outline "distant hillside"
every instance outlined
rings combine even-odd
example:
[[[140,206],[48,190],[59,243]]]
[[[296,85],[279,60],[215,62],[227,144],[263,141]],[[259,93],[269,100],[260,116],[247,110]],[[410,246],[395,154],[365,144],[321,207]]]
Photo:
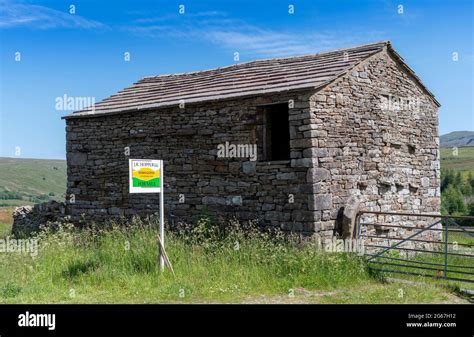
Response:
[[[441,169],[449,169],[457,171],[471,172],[474,173],[474,146],[469,147],[459,147],[456,152],[450,148],[441,148]]]
[[[23,205],[55,199],[56,200],[64,200],[63,196],[66,190],[66,160],[25,159],[0,157],[0,206],[15,205]]]
[[[440,146],[443,147],[457,147],[470,146],[474,146],[474,131],[455,131],[441,136],[440,139]]]

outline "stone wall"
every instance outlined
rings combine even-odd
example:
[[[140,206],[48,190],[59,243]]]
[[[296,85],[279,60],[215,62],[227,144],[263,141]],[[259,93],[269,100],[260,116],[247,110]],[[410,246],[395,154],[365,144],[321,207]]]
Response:
[[[130,114],[67,120],[67,147],[68,181],[67,193],[70,199],[68,213],[75,219],[82,217],[98,221],[137,214],[142,215],[157,212],[159,203],[158,195],[128,194],[128,158],[155,158],[164,160],[164,170],[166,218],[172,214],[175,221],[193,221],[198,216],[206,212],[216,218],[220,216],[230,217],[234,216],[241,220],[256,219],[264,225],[276,226],[286,230],[312,232],[316,229],[309,197],[312,192],[312,184],[308,180],[308,169],[313,166],[312,142],[306,133],[310,128],[309,99],[312,91],[214,102],[197,105],[185,105],[184,109],[177,107]],[[263,149],[262,140],[263,121],[259,105],[292,101],[289,113],[291,160],[272,162],[261,161]],[[258,161],[242,158],[217,158],[218,145],[227,142],[234,144],[258,144]]]
[[[315,141],[317,149],[318,168],[325,171],[325,177],[314,184],[315,198],[325,199],[331,207],[321,212],[321,228],[328,233],[332,231],[338,211],[350,196],[354,196],[361,201],[361,209],[376,211],[439,213],[440,209],[440,180],[438,122],[437,106],[408,73],[387,53],[380,53],[365,61],[351,72],[310,97]],[[404,219],[387,216],[378,216],[378,223],[394,223],[421,226],[429,220],[420,219]],[[387,230],[387,236],[393,235]]]
[[[54,201],[47,201],[49,202],[40,203],[33,206],[23,206],[15,208],[13,214],[12,234],[17,237],[23,237],[39,231],[41,225],[45,225],[49,222],[56,222],[64,220],[67,220],[65,209],[65,204]]]

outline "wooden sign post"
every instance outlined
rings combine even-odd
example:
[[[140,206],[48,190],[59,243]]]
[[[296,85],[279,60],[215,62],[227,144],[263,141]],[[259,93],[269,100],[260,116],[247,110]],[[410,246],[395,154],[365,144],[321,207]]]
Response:
[[[163,176],[163,160],[145,159],[129,159],[129,181],[130,193],[160,193],[160,223],[158,243],[159,250],[160,270],[164,271],[166,253],[164,250],[165,245],[164,238],[164,199]]]

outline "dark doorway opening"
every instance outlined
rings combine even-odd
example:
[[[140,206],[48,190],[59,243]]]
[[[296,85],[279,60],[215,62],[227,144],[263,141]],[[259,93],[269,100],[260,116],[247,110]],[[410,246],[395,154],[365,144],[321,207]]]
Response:
[[[263,147],[264,149],[264,157],[266,161],[286,160],[290,160],[290,144],[289,121],[289,111],[287,103],[268,105],[263,107],[264,133]]]

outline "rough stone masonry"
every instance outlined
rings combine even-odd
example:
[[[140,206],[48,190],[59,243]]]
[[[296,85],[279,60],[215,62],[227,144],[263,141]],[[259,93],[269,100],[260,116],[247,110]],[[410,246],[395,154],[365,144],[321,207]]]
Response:
[[[128,194],[128,158],[164,159],[164,171],[166,219],[176,221],[191,222],[205,211],[215,218],[235,217],[241,221],[255,220],[264,225],[307,234],[334,235],[339,212],[350,197],[355,197],[365,210],[438,213],[440,209],[438,130],[438,102],[387,41],[374,44],[308,56],[258,61],[200,72],[146,78],[94,106],[93,110],[78,111],[66,117],[68,179],[66,212],[73,220],[84,219],[97,222],[133,215],[146,215],[158,211],[158,194]],[[257,159],[217,156],[218,148],[227,142],[233,144],[257,144]],[[279,116],[267,114],[277,104],[287,107],[285,119],[287,129],[276,129]],[[270,153],[280,152],[285,136],[289,144],[286,158],[271,158]],[[271,149],[276,141],[280,146]]]

